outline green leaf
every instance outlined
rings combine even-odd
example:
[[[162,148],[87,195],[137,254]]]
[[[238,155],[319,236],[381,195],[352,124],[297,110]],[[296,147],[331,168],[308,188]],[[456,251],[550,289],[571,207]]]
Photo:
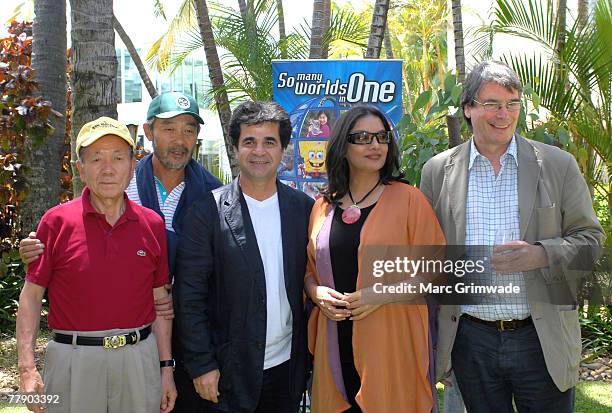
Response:
[[[446,76],[444,80],[444,90],[446,91],[450,91],[455,87],[457,82],[457,78],[456,75],[451,72],[449,72]]]
[[[413,107],[413,111],[417,111],[421,109],[430,101],[432,93],[431,90],[427,90],[419,95]]]
[[[462,87],[458,85],[454,85],[451,92],[451,101],[454,105],[455,106],[460,106],[460,99],[462,92]]]
[[[557,130],[557,136],[559,141],[563,146],[567,145],[570,139],[570,136],[568,132],[565,128],[561,127]]]
[[[532,103],[535,109],[538,110],[539,110],[540,102],[540,97],[537,93],[533,93],[532,96]]]

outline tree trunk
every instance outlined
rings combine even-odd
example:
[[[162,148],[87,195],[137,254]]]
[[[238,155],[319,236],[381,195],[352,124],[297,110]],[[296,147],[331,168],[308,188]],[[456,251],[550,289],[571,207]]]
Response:
[[[557,31],[556,48],[557,56],[559,57],[565,45],[566,37],[566,22],[567,4],[567,0],[558,0],[557,19]]]
[[[73,174],[73,190],[75,196],[79,196],[83,186],[75,166],[77,157],[75,150],[76,138],[81,128],[84,124],[102,116],[117,118],[117,61],[115,47],[115,39],[113,25],[113,0],[70,0],[71,10],[71,42],[72,46],[71,63],[72,68],[71,77],[73,104],[71,140],[72,158],[71,162]]]
[[[329,47],[330,43],[328,37],[328,32],[330,28],[331,20],[331,0],[326,0],[324,3],[324,10],[322,24],[322,50],[321,59],[327,59],[329,55]]]
[[[45,138],[41,145],[33,147],[33,141],[27,140],[26,162],[29,167],[27,178],[29,185],[29,191],[24,202],[19,205],[24,234],[34,230],[42,215],[49,209],[60,202],[61,183],[60,178],[65,147],[66,121],[65,115],[67,86],[66,71],[67,60],[66,53],[67,42],[66,27],[66,2],[51,0],[35,0],[34,6],[32,67],[39,85],[38,94],[51,101],[54,109],[63,116],[51,116],[51,121],[55,129],[53,133]]]
[[[225,146],[233,177],[237,176],[239,172],[239,168],[235,156],[229,132],[229,125],[231,117],[231,111],[227,94],[224,90],[224,80],[210,21],[206,0],[194,0],[197,15],[198,23],[204,47],[211,84],[214,92],[214,98],[223,132],[224,136]]]
[[[239,8],[241,16],[244,22],[246,23],[247,19],[247,5],[245,0],[238,0]]]
[[[454,49],[457,75],[458,79],[458,83],[463,84],[465,80],[465,63],[464,44],[462,22],[461,0],[451,0],[453,23],[453,29],[455,46]],[[449,148],[455,147],[461,143],[461,121],[457,115],[453,114],[448,114],[446,117],[447,128],[449,140]]]
[[[589,0],[578,0],[578,11],[577,20],[580,30],[581,31],[583,30],[586,25],[588,21],[589,7]]]
[[[454,32],[455,49],[454,51],[455,55],[456,67],[459,83],[463,84],[465,77],[465,65],[464,42],[464,38],[462,24],[462,19],[461,0],[452,0],[453,34]]]
[[[282,59],[287,59],[286,27],[285,26],[284,12],[282,0],[276,0],[277,11],[279,24],[279,36],[281,56]]]
[[[365,59],[378,59],[380,56],[386,25],[389,5],[389,0],[376,0],[374,6],[370,33]]]
[[[387,25],[385,28],[384,40],[384,44],[386,56],[387,59],[394,59],[394,55],[393,53],[391,40],[389,30]]]
[[[450,114],[446,116],[447,129],[449,138],[449,148],[452,148],[462,143],[461,136],[461,123],[460,118],[455,115],[450,115]]]
[[[330,10],[330,0],[313,0],[313,10],[311,34],[310,54],[308,58],[315,59],[323,59],[327,57],[327,48],[324,43],[326,43],[324,40],[327,30],[330,25],[329,18],[330,20],[330,13],[326,13],[326,10]]]
[[[129,37],[116,17],[117,16],[113,16],[113,24],[114,28],[124,44],[130,55],[150,96],[152,98],[156,97],[158,93],[150,78],[147,73],[144,65],[133,43]]]

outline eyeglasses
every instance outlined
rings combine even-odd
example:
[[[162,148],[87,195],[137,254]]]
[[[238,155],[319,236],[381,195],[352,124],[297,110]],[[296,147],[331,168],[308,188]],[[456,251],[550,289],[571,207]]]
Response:
[[[504,105],[508,112],[518,112],[521,108],[522,103],[518,100],[509,101],[504,104],[500,102],[494,101],[481,102],[473,98],[473,102],[474,102],[484,107],[484,111],[493,113],[500,110]]]
[[[364,145],[371,144],[375,137],[379,144],[389,144],[393,136],[393,131],[382,131],[374,133],[365,131],[359,131],[357,132],[350,133],[346,136],[349,143],[360,145]]]

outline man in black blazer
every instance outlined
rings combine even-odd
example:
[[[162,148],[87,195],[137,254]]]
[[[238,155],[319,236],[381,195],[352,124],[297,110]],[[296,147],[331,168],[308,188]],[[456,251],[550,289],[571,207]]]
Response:
[[[276,171],[291,135],[291,124],[287,114],[278,104],[265,102],[245,102],[235,109],[230,124],[230,134],[240,167],[240,175],[230,184],[214,191],[205,199],[194,204],[184,222],[184,232],[179,244],[175,285],[176,311],[186,367],[197,391],[212,411],[281,413],[296,412],[305,385],[306,365],[306,330],[303,300],[303,278],[305,273],[308,220],[313,201],[308,196],[281,183],[276,179]]]

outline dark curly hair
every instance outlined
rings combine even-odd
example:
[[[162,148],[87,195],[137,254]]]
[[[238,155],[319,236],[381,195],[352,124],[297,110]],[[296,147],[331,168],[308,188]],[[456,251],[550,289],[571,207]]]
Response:
[[[279,132],[282,148],[284,149],[288,146],[291,136],[292,131],[290,119],[288,114],[280,105],[275,102],[248,101],[242,103],[234,109],[230,122],[229,131],[233,146],[238,147],[240,132],[240,125],[254,125],[266,122],[273,122],[279,124]]]

